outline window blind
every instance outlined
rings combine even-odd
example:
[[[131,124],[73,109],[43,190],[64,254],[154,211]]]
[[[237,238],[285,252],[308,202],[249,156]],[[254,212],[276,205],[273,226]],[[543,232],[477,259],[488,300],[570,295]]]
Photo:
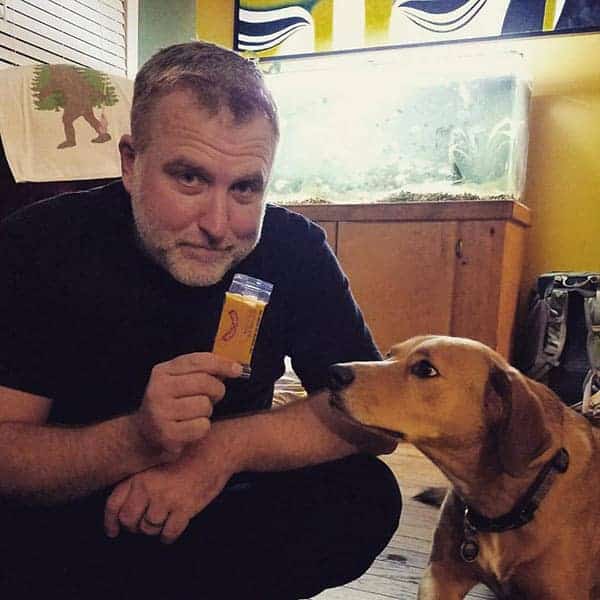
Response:
[[[124,76],[133,76],[136,70],[137,50],[137,0],[0,0],[0,67],[46,63],[70,63]]]

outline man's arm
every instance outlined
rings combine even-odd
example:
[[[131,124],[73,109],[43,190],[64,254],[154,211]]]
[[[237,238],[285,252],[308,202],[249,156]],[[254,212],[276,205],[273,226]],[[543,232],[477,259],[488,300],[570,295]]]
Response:
[[[79,427],[49,426],[45,424],[51,405],[50,399],[0,386],[0,495],[31,504],[57,503],[84,496],[152,466],[173,460],[179,456],[187,444],[203,438],[209,430],[213,403],[221,399],[225,390],[221,379],[240,375],[241,367],[232,361],[207,353],[197,353],[181,356],[156,366],[152,372],[140,408],[134,413],[91,425]]]
[[[48,426],[37,421],[29,422],[27,418],[0,423],[0,495],[27,504],[53,504],[84,496],[98,489],[112,484],[132,474],[155,465],[165,459],[159,449],[149,447],[134,425],[132,416],[124,416],[88,427],[74,428]],[[0,387],[0,402],[6,402],[12,398],[15,390]],[[28,395],[28,407],[33,407],[37,402],[40,407],[48,401],[40,397]],[[16,392],[22,398],[25,394]]]
[[[208,435],[200,442],[190,445],[176,462],[144,471],[119,484],[107,502],[105,514],[105,528],[110,537],[118,535],[121,525],[130,531],[161,536],[162,541],[170,543],[177,539],[185,529],[190,519],[204,509],[220,492],[233,474],[245,471],[276,471],[298,468],[344,457],[358,451],[385,453],[393,451],[396,445],[394,440],[370,432],[343,420],[328,406],[328,393],[319,393],[279,409],[214,422]]]
[[[396,442],[390,438],[376,434],[358,425],[353,424],[329,405],[329,393],[325,391],[310,395],[307,399],[294,402],[281,408],[232,419],[214,422],[210,437],[216,446],[221,446],[224,453],[228,453],[236,471],[274,471],[298,468],[344,457],[357,452],[367,452],[375,454],[389,453],[395,449]]]

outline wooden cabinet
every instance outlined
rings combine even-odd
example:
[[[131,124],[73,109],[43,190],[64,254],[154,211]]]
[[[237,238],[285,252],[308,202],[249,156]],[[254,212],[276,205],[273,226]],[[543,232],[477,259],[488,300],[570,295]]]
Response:
[[[510,201],[484,201],[480,202],[452,202],[381,205],[306,205],[289,207],[322,225],[350,281],[352,290],[373,332],[377,344],[384,352],[393,344],[414,335],[432,333],[470,337],[484,342],[509,358],[517,304],[526,230],[530,222],[530,211],[523,205]]]

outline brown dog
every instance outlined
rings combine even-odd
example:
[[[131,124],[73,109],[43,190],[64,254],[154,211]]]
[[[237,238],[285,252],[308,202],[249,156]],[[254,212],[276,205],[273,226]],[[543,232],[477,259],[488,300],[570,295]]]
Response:
[[[348,363],[331,367],[331,403],[357,422],[414,444],[438,466],[452,484],[444,503],[435,533],[429,563],[419,588],[419,600],[459,600],[479,581],[491,588],[500,598],[547,600],[587,600],[600,598],[600,430],[565,405],[547,387],[523,376],[494,351],[473,340],[427,335],[395,345],[384,362]]]

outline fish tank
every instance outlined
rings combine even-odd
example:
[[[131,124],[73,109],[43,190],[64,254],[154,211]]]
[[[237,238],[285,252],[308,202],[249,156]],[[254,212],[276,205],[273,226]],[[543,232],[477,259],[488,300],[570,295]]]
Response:
[[[515,52],[415,60],[416,51],[408,61],[402,49],[385,50],[260,60],[260,64],[279,109],[281,138],[273,167],[268,200],[280,204],[337,204],[483,200],[509,199],[523,202],[528,140],[528,118],[531,84],[522,55]]]

